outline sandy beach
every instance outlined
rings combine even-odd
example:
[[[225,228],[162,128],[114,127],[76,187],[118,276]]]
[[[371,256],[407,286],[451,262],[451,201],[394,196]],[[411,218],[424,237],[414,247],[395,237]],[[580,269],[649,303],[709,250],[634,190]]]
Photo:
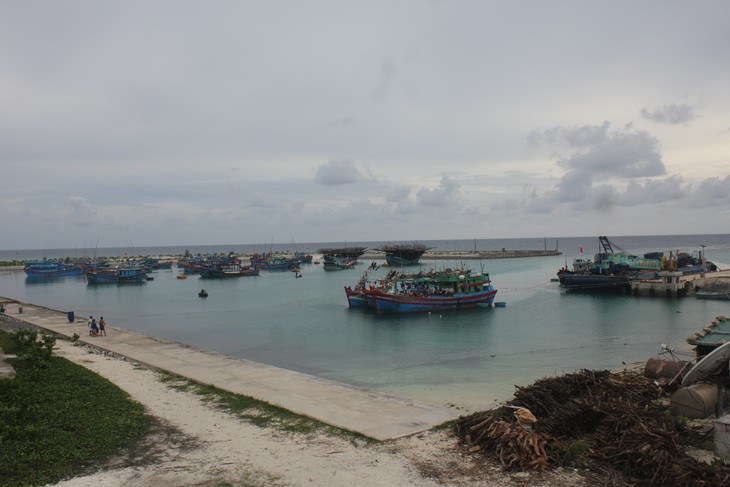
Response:
[[[294,486],[305,485],[328,486],[435,486],[439,485],[466,486],[487,486],[534,485],[541,486],[588,485],[576,472],[562,470],[550,473],[503,472],[498,463],[486,460],[483,456],[468,453],[448,431],[431,431],[383,443],[354,443],[346,439],[321,435],[313,437],[254,426],[206,404],[195,393],[181,391],[161,382],[160,374],[127,360],[112,357],[90,348],[59,339],[56,354],[89,369],[117,384],[158,419],[154,434],[147,440],[148,450],[143,456],[117,458],[94,467],[93,473],[61,482],[60,486],[208,486],[219,485],[250,486]]]

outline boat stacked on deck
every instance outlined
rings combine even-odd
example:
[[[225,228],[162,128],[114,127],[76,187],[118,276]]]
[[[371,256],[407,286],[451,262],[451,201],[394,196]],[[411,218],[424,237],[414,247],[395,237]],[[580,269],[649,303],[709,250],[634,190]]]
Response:
[[[366,272],[354,288],[346,286],[345,291],[350,307],[369,309],[378,314],[425,312],[470,308],[492,305],[497,291],[491,284],[489,274],[482,272],[475,272],[465,269],[447,269],[438,271],[420,272],[416,274],[407,274],[392,270],[384,279],[369,285]]]
[[[419,243],[415,243],[411,244],[387,244],[373,250],[384,252],[386,261],[388,265],[418,265],[423,254],[432,248]]]

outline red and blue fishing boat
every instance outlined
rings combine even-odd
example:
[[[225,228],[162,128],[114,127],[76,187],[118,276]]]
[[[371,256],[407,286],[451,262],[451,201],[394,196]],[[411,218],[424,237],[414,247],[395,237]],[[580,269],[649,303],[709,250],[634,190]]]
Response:
[[[417,274],[405,274],[392,272],[376,285],[367,287],[345,288],[350,307],[365,307],[379,314],[422,312],[472,308],[491,305],[498,291],[492,286],[489,274],[463,269],[447,269],[440,271],[421,272]]]

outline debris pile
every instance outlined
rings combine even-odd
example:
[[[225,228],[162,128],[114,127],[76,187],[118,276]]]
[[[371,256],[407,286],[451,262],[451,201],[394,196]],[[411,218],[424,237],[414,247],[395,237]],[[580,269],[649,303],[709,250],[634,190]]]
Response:
[[[471,450],[494,454],[507,469],[543,469],[549,466],[582,464],[600,471],[607,464],[624,475],[627,481],[640,485],[709,486],[730,485],[730,466],[704,464],[687,455],[684,448],[693,435],[682,420],[670,415],[666,407],[657,402],[667,394],[657,382],[637,374],[584,370],[576,373],[539,380],[529,387],[519,387],[508,407],[460,418],[457,427],[458,435]],[[510,407],[528,409],[538,420],[527,428],[514,419]]]

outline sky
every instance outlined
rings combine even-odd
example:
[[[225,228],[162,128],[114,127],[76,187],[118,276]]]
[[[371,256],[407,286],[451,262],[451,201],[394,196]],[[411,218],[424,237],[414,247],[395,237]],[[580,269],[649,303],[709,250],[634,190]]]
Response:
[[[333,242],[571,236],[730,233],[730,1],[658,1],[322,0],[200,1],[178,0],[0,0],[0,249],[22,249],[309,242]]]

